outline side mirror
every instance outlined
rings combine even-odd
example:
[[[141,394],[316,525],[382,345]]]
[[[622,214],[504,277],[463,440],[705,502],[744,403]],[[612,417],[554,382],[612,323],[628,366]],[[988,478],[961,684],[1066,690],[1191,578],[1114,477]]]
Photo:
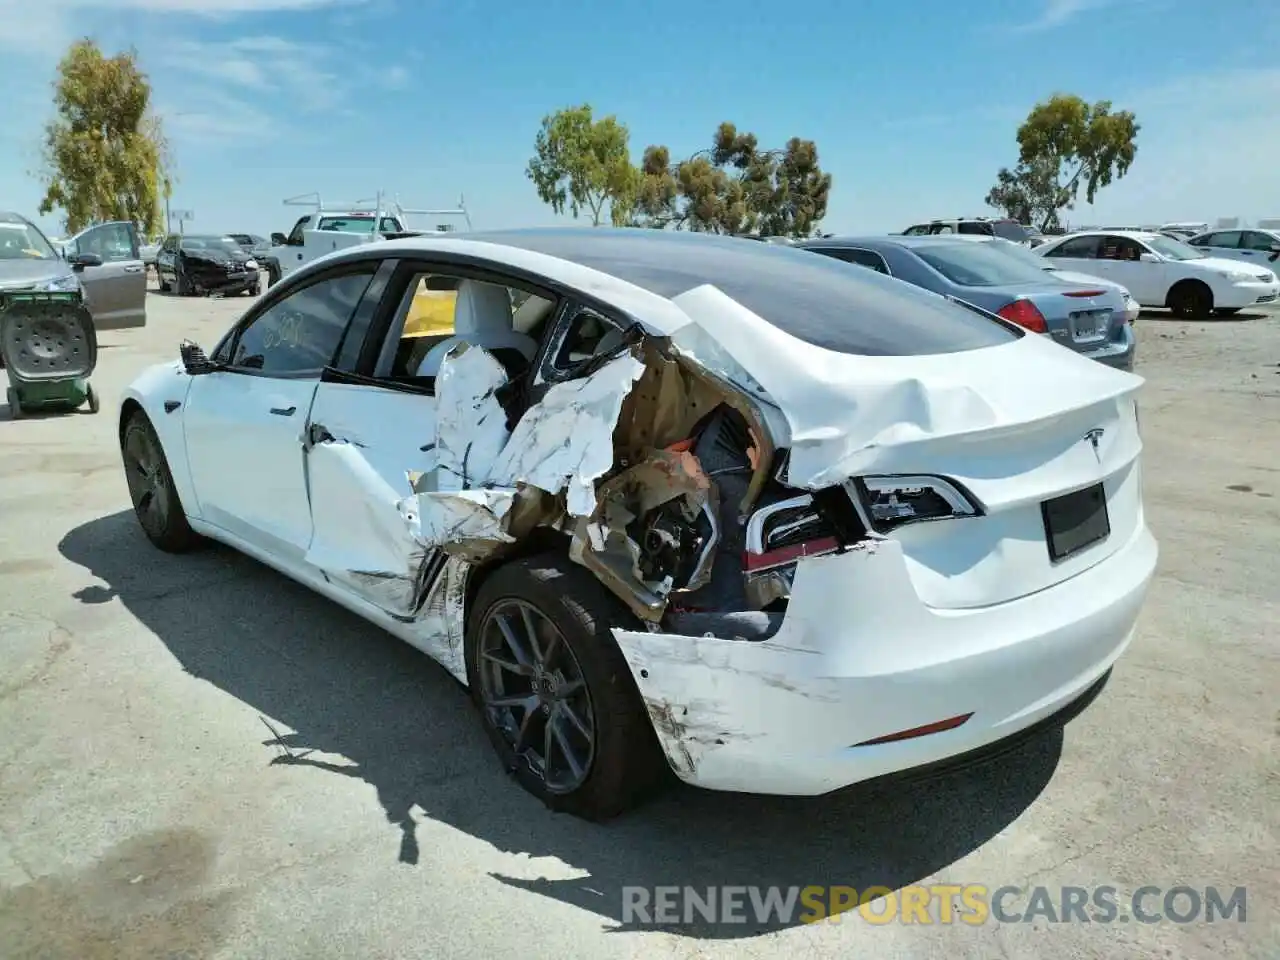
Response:
[[[209,360],[200,346],[192,341],[186,340],[180,344],[180,355],[184,371],[189,375],[193,376],[207,374],[217,369],[216,364]]]
[[[67,260],[75,272],[82,272],[86,267],[95,267],[102,266],[104,261],[99,255],[91,253],[82,253],[73,255],[67,257]]]
[[[1152,253],[1144,252],[1140,256],[1140,262],[1153,263],[1157,263],[1162,262],[1158,256]]]
[[[1274,243],[1269,248],[1270,252],[1275,253],[1280,253],[1280,243]]]
[[[281,232],[273,232],[270,237],[270,241],[273,246],[277,246],[286,245],[287,241],[286,235]]]

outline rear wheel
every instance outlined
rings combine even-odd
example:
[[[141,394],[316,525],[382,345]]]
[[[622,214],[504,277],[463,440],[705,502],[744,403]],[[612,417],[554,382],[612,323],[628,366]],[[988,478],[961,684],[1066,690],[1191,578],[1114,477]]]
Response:
[[[6,401],[9,408],[10,415],[10,419],[16,420],[21,418],[23,414],[17,390],[11,387],[6,390]]]
[[[145,413],[137,409],[129,419],[121,437],[121,449],[127,484],[135,513],[144,532],[153,545],[166,552],[175,553],[187,552],[201,544],[202,540],[189,526],[159,439]]]
[[[610,630],[633,619],[628,612],[589,572],[556,553],[510,562],[492,573],[482,585],[467,615],[466,656],[470,690],[496,752],[523,787],[551,808],[592,820],[608,819],[639,803],[666,780],[669,771],[629,668]]]
[[[86,385],[86,401],[89,414],[97,414],[100,409],[100,399],[91,385]]]
[[[1175,285],[1168,294],[1167,305],[1175,315],[1183,319],[1204,319],[1213,313],[1213,293],[1207,285],[1197,280],[1184,280]]]

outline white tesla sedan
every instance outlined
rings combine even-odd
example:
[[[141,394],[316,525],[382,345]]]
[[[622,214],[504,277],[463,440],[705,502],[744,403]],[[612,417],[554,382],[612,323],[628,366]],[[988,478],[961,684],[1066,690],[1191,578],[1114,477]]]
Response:
[[[361,246],[320,259],[271,288],[209,352],[184,343],[181,360],[149,369],[127,389],[118,420],[124,465],[138,521],[156,547],[179,553],[210,537],[258,558],[426,652],[469,688],[498,755],[523,785],[553,807],[596,819],[623,811],[672,771],[686,782],[720,790],[807,795],[989,749],[1074,713],[1091,699],[1130,640],[1158,555],[1143,515],[1136,393],[1143,380],[1088,360],[989,314],[883,276],[786,246],[673,232],[558,229],[402,239]]]

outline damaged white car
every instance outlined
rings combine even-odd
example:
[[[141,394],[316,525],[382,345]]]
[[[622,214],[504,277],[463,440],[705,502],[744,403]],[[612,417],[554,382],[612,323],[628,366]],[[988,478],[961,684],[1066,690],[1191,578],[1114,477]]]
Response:
[[[1087,704],[1129,642],[1158,556],[1142,510],[1136,376],[1091,362],[988,314],[857,267],[782,246],[674,232],[555,229],[392,240],[328,255],[275,285],[209,353],[184,343],[181,361],[149,369],[125,393],[118,427],[135,514],[154,545],[176,553],[212,537],[279,569],[428,653],[469,688],[498,754],[522,784],[553,807],[596,819],[620,813],[673,771],[685,782],[719,790],[808,795],[988,749]]]

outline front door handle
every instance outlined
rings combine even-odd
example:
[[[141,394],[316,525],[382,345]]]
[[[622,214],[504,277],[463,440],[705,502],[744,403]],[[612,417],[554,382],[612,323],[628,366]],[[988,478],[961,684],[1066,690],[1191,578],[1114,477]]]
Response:
[[[296,406],[291,406],[286,408],[278,407],[274,407],[269,410],[271,414],[279,416],[293,416],[296,412]]]
[[[129,265],[124,267],[124,272],[131,273],[138,273],[142,271],[142,266],[138,265]]]

